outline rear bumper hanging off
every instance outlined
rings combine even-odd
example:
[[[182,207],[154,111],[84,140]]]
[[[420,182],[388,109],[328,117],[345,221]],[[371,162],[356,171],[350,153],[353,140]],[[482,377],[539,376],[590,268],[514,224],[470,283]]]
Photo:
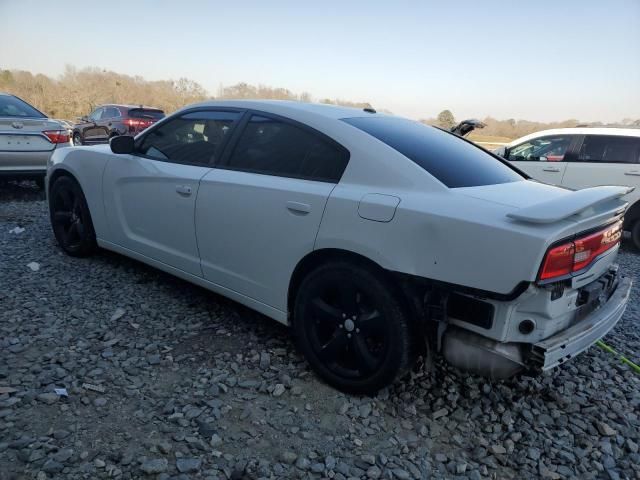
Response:
[[[622,276],[615,290],[606,303],[602,305],[576,324],[550,337],[533,345],[530,361],[537,367],[543,370],[551,369],[568,360],[586,349],[609,332],[617,323],[623,315],[626,308],[632,283],[632,279]]]

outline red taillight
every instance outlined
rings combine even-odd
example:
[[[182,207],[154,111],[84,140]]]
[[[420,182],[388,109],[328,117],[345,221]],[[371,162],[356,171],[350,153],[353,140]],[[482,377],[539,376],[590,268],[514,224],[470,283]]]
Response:
[[[69,134],[67,130],[51,130],[42,132],[53,144],[68,143],[70,139]]]
[[[619,243],[621,238],[622,230],[622,221],[619,221],[614,224],[602,230],[549,249],[546,254],[539,276],[539,280],[547,280],[568,275],[579,271],[591,264],[591,262],[599,256]]]
[[[570,274],[572,270],[575,250],[575,246],[572,241],[571,242],[552,248],[547,252],[539,278],[541,280],[545,280]]]

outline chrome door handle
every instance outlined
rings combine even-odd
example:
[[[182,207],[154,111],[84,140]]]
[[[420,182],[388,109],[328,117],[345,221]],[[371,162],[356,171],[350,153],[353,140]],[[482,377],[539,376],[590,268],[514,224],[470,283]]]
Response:
[[[560,169],[558,168],[549,167],[545,167],[544,166],[543,171],[550,172],[560,172]]]
[[[176,192],[184,196],[190,196],[192,192],[192,188],[190,186],[186,185],[179,185],[177,186],[176,187]]]
[[[634,170],[633,171],[629,171],[625,172],[625,175],[634,176],[640,176],[640,171]]]
[[[293,213],[300,215],[305,215],[311,212],[311,206],[308,204],[297,202],[292,201],[288,201],[286,204],[287,209]]]

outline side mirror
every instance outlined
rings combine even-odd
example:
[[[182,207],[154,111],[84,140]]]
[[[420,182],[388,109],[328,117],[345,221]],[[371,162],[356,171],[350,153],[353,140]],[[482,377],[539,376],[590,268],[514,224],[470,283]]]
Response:
[[[114,137],[110,141],[110,147],[112,152],[116,154],[129,154],[133,153],[134,149],[134,138],[130,136],[123,135]]]
[[[81,116],[83,117],[79,117],[79,119],[81,122],[85,122],[85,123],[89,121],[88,117],[86,116]]]
[[[493,149],[493,153],[499,156],[506,158],[507,152],[507,151],[506,147],[502,146],[498,148],[497,147],[494,151]]]
[[[542,156],[538,157],[538,160],[542,162],[547,162],[548,160],[549,159],[545,156]]]

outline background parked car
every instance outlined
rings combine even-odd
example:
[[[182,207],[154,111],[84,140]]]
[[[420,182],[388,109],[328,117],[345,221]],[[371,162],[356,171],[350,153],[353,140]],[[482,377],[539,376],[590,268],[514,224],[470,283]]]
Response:
[[[626,198],[630,205],[625,217],[624,229],[631,232],[634,245],[640,250],[640,129],[626,128],[567,128],[541,131],[515,140],[505,147],[501,147],[493,152],[506,158],[535,179],[547,183],[577,189],[603,185],[622,185],[636,187]]]
[[[53,152],[57,147],[70,145],[69,133],[63,125],[57,121],[49,119],[46,115],[16,96],[0,92],[0,175],[7,177],[20,177],[34,179],[42,187],[48,162]]]
[[[81,117],[80,122],[73,127],[73,141],[74,145],[105,143],[111,138],[120,135],[127,135],[134,136],[165,116],[161,109],[139,105],[110,105],[98,106],[88,117]]]

